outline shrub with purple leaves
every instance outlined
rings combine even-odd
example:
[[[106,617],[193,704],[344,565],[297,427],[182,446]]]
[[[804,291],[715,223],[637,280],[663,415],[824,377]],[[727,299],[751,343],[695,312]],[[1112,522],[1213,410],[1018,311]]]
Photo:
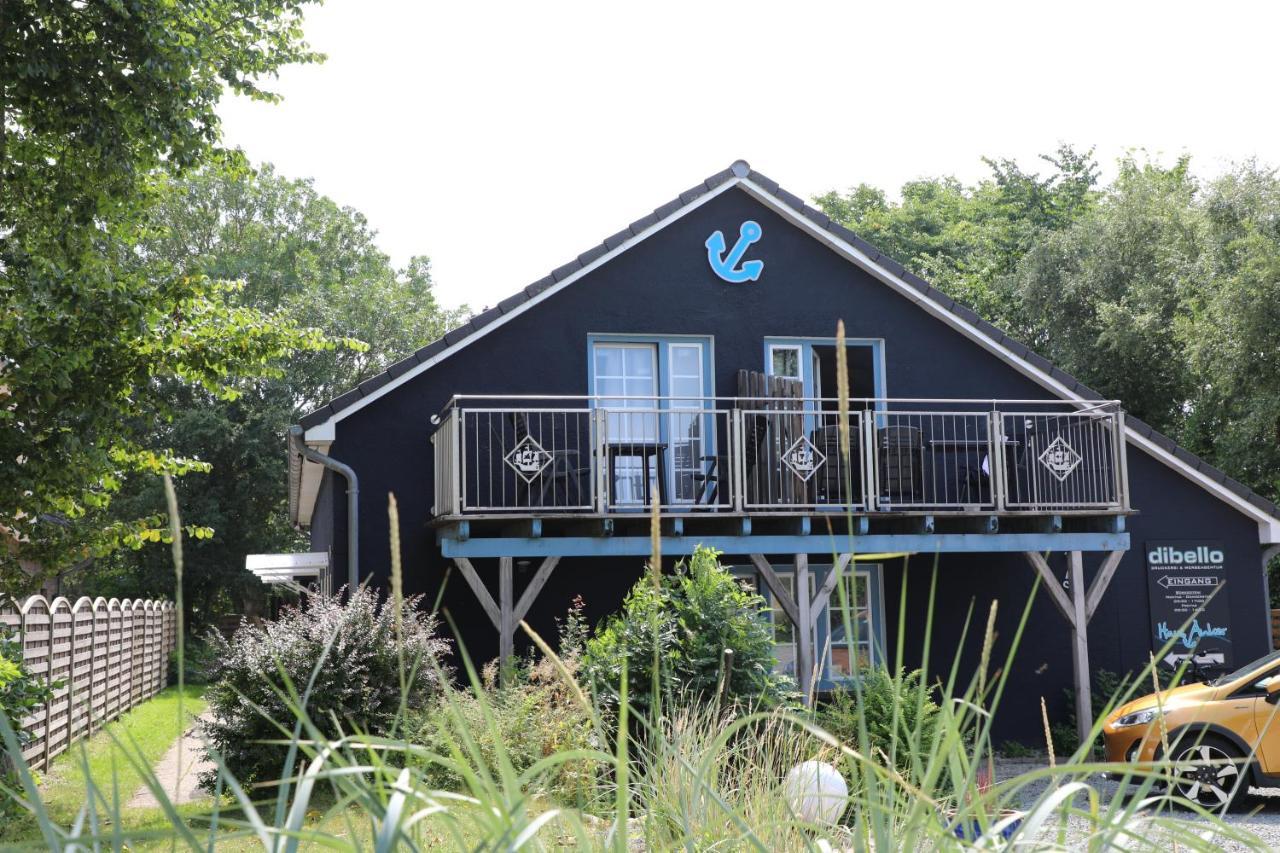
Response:
[[[244,622],[229,642],[217,634],[210,636],[216,652],[208,698],[210,719],[202,725],[203,734],[241,784],[277,781],[285,771],[287,747],[270,742],[289,739],[281,730],[292,731],[298,718],[285,679],[301,697],[314,673],[315,679],[305,710],[310,721],[328,738],[359,732],[382,736],[390,732],[400,710],[424,709],[438,694],[448,674],[440,661],[449,644],[436,636],[437,618],[418,609],[419,597],[407,598],[403,604],[401,629],[405,684],[402,702],[401,657],[396,641],[395,608],[391,601],[380,602],[376,593],[362,588],[346,602],[337,597],[309,594],[300,607],[286,609],[275,621],[258,626]],[[213,787],[216,771],[201,780],[208,789]]]

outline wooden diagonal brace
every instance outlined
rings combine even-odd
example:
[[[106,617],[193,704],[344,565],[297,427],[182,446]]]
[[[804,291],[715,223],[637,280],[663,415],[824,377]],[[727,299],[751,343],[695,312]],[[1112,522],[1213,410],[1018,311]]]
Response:
[[[469,559],[460,557],[453,557],[454,561],[465,579],[496,629],[501,629],[502,622],[499,607],[477,574]]]
[[[750,554],[750,559],[768,587],[774,599],[782,608],[792,623],[799,630],[801,624],[798,606],[787,587],[777,575],[770,563],[760,554]]]
[[[822,611],[828,607],[830,597],[835,589],[837,583],[848,567],[852,559],[852,554],[842,554],[827,574],[822,584],[816,591],[811,604],[809,613],[811,629],[815,627]]]
[[[1086,597],[1086,619],[1092,618],[1118,566],[1126,551],[1113,551],[1108,553],[1093,581],[1090,585]]]
[[[517,625],[524,620],[534,601],[560,560],[560,556],[552,556],[544,559],[533,577],[520,597],[514,608],[513,623]]]
[[[1070,626],[1076,627],[1074,607],[1043,555],[1036,552],[1024,552],[1026,558],[1039,573],[1043,581],[1042,586],[1046,588],[1052,600]]]

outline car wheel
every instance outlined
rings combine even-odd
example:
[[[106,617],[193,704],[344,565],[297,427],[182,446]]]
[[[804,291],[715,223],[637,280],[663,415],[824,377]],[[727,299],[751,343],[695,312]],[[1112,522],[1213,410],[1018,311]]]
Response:
[[[1207,739],[1177,747],[1174,752],[1173,772],[1178,779],[1172,786],[1174,794],[1207,809],[1219,809],[1229,806],[1247,791],[1248,782],[1240,777],[1244,766],[1235,750],[1220,741]]]

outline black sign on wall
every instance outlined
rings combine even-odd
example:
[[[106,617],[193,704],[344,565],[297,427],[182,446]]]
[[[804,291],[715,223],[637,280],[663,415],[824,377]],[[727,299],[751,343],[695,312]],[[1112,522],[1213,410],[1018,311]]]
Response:
[[[1151,641],[1153,651],[1158,651],[1172,640],[1173,644],[1165,659],[1168,663],[1175,664],[1194,651],[1196,660],[1205,664],[1230,666],[1233,662],[1230,616],[1226,588],[1225,554],[1220,540],[1165,540],[1146,542],[1146,558],[1151,618]]]

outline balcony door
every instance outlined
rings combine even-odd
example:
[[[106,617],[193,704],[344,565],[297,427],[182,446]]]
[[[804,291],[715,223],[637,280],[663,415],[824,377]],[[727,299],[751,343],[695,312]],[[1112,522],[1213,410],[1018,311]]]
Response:
[[[709,447],[714,445],[712,417],[701,413],[710,408],[710,340],[702,338],[638,338],[598,335],[591,339],[591,387],[598,406],[608,411],[604,421],[612,480],[610,503],[616,506],[644,506],[658,485],[659,472],[664,476],[661,491],[667,504],[694,504],[702,491]]]

